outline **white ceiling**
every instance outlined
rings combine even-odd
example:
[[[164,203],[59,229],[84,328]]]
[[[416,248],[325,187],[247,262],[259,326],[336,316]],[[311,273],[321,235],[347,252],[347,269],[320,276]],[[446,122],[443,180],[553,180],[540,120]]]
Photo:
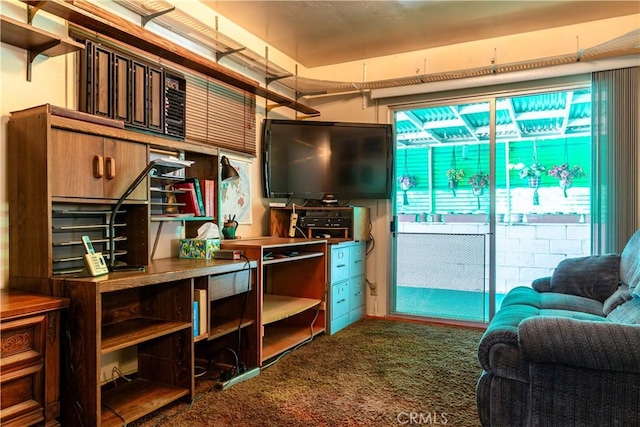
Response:
[[[456,1],[452,0],[394,1],[252,1],[200,0],[221,15],[232,21],[308,68],[407,52],[440,46],[597,20],[640,13],[640,2],[636,0],[618,1],[579,1],[571,0],[535,1]]]

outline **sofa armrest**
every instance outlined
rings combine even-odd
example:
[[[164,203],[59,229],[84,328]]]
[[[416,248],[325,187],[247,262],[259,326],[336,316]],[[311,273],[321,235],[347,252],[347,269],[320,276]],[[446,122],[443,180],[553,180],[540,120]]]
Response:
[[[568,318],[540,316],[523,320],[518,327],[519,345],[526,361],[534,363],[554,363],[577,367],[601,370],[610,370],[640,373],[640,325],[631,325],[602,321],[587,321]]]

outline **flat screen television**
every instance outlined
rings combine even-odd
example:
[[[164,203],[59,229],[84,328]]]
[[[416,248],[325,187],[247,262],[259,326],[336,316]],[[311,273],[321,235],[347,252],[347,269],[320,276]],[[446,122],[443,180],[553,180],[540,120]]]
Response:
[[[378,124],[316,121],[303,121],[279,119],[264,119],[261,143],[263,163],[263,182],[264,196],[268,198],[299,198],[311,200],[385,199],[391,198],[393,169],[393,137],[391,125]]]

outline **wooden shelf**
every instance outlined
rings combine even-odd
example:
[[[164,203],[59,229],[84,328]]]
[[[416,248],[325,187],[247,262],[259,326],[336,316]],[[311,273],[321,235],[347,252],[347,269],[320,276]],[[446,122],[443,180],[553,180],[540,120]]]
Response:
[[[2,42],[27,50],[29,54],[27,69],[27,80],[31,81],[31,65],[36,56],[42,54],[49,57],[54,57],[74,52],[83,49],[85,46],[70,39],[61,37],[30,25],[2,15],[0,15],[0,37]]]
[[[33,6],[87,29],[94,31],[152,54],[221,81],[235,87],[305,114],[316,116],[320,115],[319,111],[263,87],[257,82],[194,53],[188,49],[173,43],[162,37],[86,1],[76,0],[71,4],[67,2],[58,0],[40,1],[20,0],[28,5]]]
[[[221,323],[216,323],[215,325],[211,325],[208,340],[213,340],[238,330],[238,326],[240,323],[240,317],[228,320]],[[241,329],[251,325],[255,323],[252,319],[243,319]]]
[[[178,387],[146,380],[138,379],[124,383],[116,387],[103,391],[102,396],[102,402],[101,425],[104,427],[125,425],[144,416],[169,403],[189,394],[189,390],[186,388]]]
[[[324,254],[320,252],[301,252],[297,255],[291,256],[284,256],[278,257],[277,253],[273,259],[267,259],[263,260],[263,265],[267,265],[281,263],[286,262],[297,261],[303,259],[307,259],[311,258],[322,257]]]
[[[104,354],[128,347],[156,338],[189,328],[191,324],[183,322],[173,321],[169,321],[158,319],[140,317],[103,326],[102,339],[101,354]]]
[[[265,294],[263,302],[262,324],[264,325],[284,319],[300,313],[306,310],[314,307],[321,303],[321,300],[317,299],[294,297],[281,295]]]
[[[187,222],[192,221],[215,221],[214,217],[206,216],[190,216],[168,215],[154,215],[150,217],[152,222],[165,222],[178,221],[182,222],[183,221]]]
[[[311,332],[310,325],[275,324],[269,327],[269,331],[265,335],[263,340],[262,357],[263,362],[281,353],[285,349],[292,348],[301,343],[311,338]],[[325,331],[325,327],[314,326],[313,331],[313,337]]]

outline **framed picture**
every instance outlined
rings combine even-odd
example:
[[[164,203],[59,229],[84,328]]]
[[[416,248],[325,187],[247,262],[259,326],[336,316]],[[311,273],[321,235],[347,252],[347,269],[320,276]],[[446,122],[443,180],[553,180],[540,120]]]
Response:
[[[222,183],[221,188],[221,194],[222,212],[223,220],[226,218],[233,218],[240,224],[252,224],[251,205],[250,166],[250,160],[244,160],[228,157],[231,165],[237,170],[239,175],[239,179]]]

